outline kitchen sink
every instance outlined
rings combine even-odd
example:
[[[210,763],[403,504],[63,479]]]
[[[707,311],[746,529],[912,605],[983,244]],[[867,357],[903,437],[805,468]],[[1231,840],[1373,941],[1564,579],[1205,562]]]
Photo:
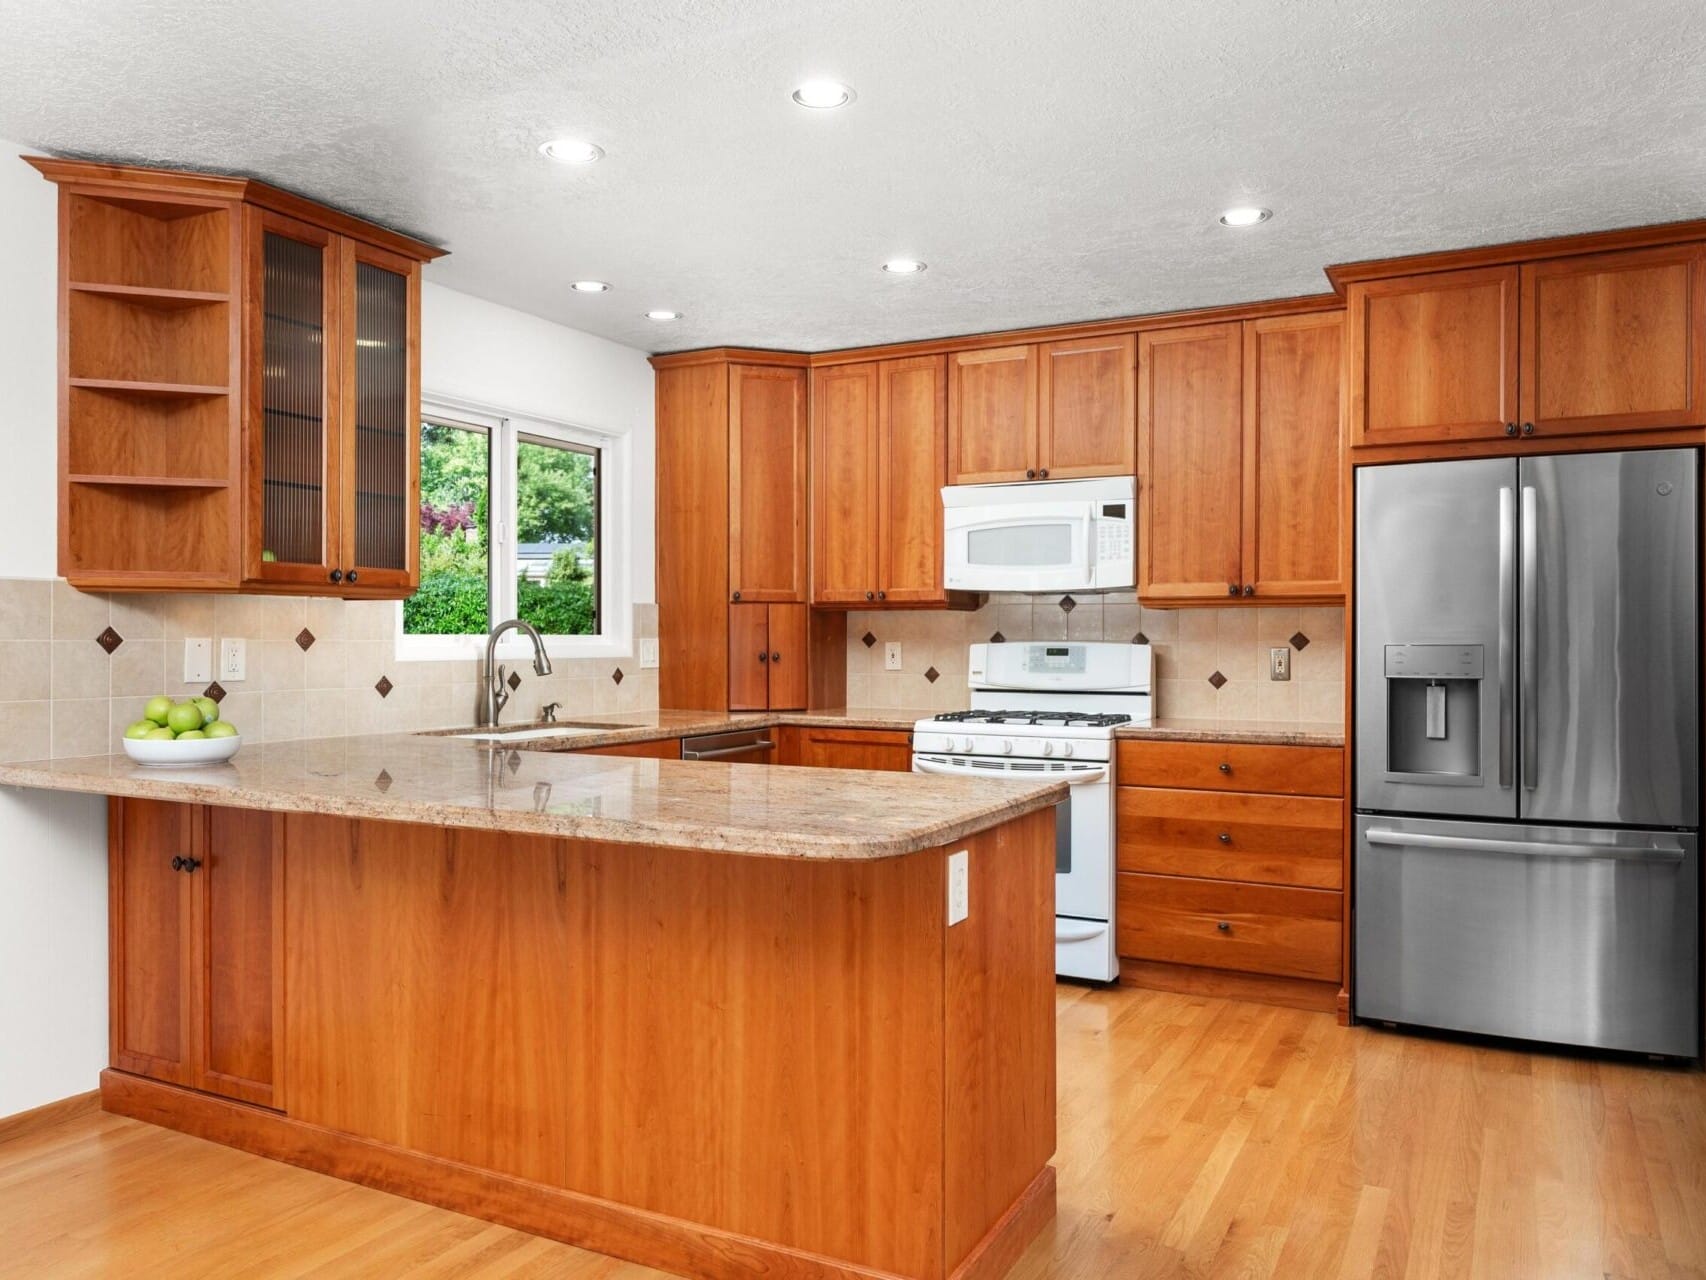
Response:
[[[433,735],[453,737],[458,739],[481,742],[517,742],[605,733],[618,726],[557,724],[546,726],[522,726],[514,728],[486,728]]]

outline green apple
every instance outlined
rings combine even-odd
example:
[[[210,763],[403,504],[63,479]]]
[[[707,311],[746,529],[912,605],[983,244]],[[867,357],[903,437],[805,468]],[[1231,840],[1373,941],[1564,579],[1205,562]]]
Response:
[[[211,723],[219,718],[219,706],[211,697],[199,696],[190,700],[201,710],[204,724]]]
[[[175,739],[177,735],[168,727],[156,727],[145,735],[148,740],[170,741]]]
[[[174,733],[181,734],[189,731],[202,729],[204,722],[201,708],[193,702],[181,702],[171,707],[166,716],[165,723]]]
[[[238,730],[231,723],[217,719],[207,725],[204,732],[206,738],[224,738],[238,736]]]
[[[207,737],[206,733],[203,730],[197,729],[186,731],[178,735],[176,741],[201,740]]]
[[[277,562],[278,557],[272,550],[263,550],[261,556],[262,563],[272,563]]]
[[[127,725],[123,735],[126,739],[138,740],[148,737],[158,726],[151,720],[146,718]]]
[[[144,708],[143,717],[157,725],[165,725],[173,704],[171,699],[162,695],[149,699]]]

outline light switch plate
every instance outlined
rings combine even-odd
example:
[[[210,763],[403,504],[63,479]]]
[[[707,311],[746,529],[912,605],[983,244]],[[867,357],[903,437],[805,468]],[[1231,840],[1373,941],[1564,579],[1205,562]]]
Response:
[[[223,681],[242,681],[246,679],[246,641],[241,638],[229,638],[222,638],[220,642],[218,680]]]
[[[641,638],[638,643],[638,661],[641,669],[656,669],[659,665],[659,642],[657,638]]]
[[[208,637],[186,637],[184,641],[183,680],[185,684],[203,684],[212,680],[212,639]]]
[[[947,879],[948,889],[947,924],[951,926],[966,920],[969,915],[969,850],[960,850],[949,855],[947,862],[948,874]]]
[[[1289,681],[1291,673],[1291,652],[1290,647],[1270,647],[1270,668],[1269,677],[1271,681]]]
[[[900,671],[902,667],[902,651],[900,642],[887,642],[885,646],[884,663],[885,670],[892,671]]]

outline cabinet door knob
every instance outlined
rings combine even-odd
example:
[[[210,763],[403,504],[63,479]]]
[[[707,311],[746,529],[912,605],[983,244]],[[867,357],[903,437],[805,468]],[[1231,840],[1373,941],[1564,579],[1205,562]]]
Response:
[[[192,873],[201,865],[201,861],[192,857],[174,856],[170,864],[173,870]]]
[[[1041,468],[1038,474],[1039,478],[1046,479],[1049,475],[1049,470],[1046,468]]]
[[[876,594],[879,600],[886,600],[886,591],[880,591]]]
[[[732,592],[732,599],[738,602],[741,598],[741,593],[738,589]]]
[[[1526,436],[1530,436],[1534,434],[1536,429],[1534,423],[1530,421],[1522,424],[1522,433]]]
[[[334,568],[329,572],[329,580],[335,584],[341,582],[344,576],[342,570]]]
[[[171,860],[171,868],[175,871],[183,871],[185,860],[182,856],[174,856]]]
[[[1504,432],[1507,437],[1516,435],[1518,428],[1516,423],[1509,422],[1504,425]]]
[[[781,659],[780,653],[776,651],[772,651],[770,655],[770,661],[773,663],[779,663]]]
[[[353,569],[346,572],[345,578],[348,583],[355,583],[357,580],[357,571]]]
[[[758,660],[762,663],[767,663],[769,659],[769,654],[762,650],[758,655]]]
[[[868,590],[865,594],[865,599],[869,601],[875,599],[875,593]]]
[[[1229,775],[1231,772],[1231,767],[1229,762],[1223,762],[1218,765],[1218,771],[1224,775]]]
[[[1253,584],[1245,584],[1243,588],[1242,594],[1247,597],[1253,596],[1256,593]]]
[[[1217,839],[1224,844],[1231,844],[1231,837],[1229,832],[1220,832]]]
[[[1037,474],[1035,469],[1027,469],[1025,474],[1027,479],[1036,479]]]
[[[1228,594],[1231,596],[1236,596],[1240,594],[1239,584],[1232,583],[1228,585]]]
[[[1218,931],[1225,933],[1229,933],[1231,927],[1229,921],[1218,921],[1216,926]]]

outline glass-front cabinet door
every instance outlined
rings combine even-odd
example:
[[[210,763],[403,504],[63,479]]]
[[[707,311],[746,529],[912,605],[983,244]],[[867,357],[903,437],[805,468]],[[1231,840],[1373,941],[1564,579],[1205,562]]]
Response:
[[[245,411],[249,423],[248,512],[244,534],[245,578],[253,582],[304,587],[328,584],[339,553],[339,455],[336,436],[341,383],[338,354],[339,238],[325,230],[252,207],[246,211],[247,308],[250,360]]]
[[[346,239],[342,262],[343,436],[341,444],[343,545],[339,565],[351,595],[413,587],[418,579],[418,443],[419,269],[414,260]]]

